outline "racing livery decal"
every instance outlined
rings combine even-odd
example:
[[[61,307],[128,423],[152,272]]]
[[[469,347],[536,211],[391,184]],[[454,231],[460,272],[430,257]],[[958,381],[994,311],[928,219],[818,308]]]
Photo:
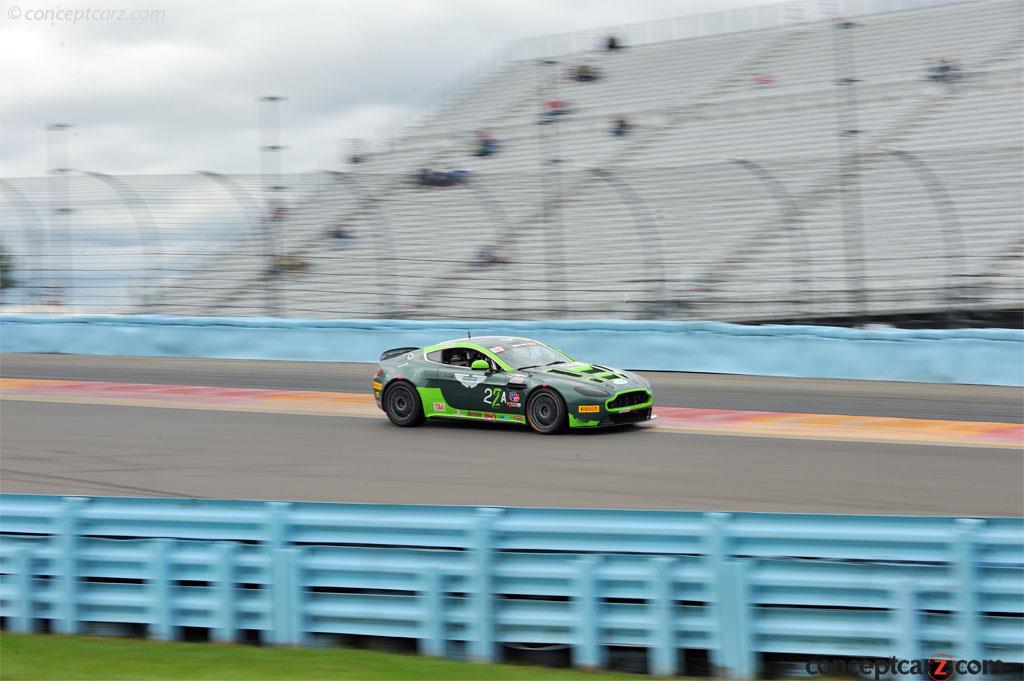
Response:
[[[452,374],[460,384],[467,388],[474,388],[485,380],[485,377],[481,375],[458,373]]]
[[[483,398],[483,402],[493,408],[497,408],[503,404],[509,407],[516,408],[520,407],[520,396],[517,392],[500,388],[485,388]]]

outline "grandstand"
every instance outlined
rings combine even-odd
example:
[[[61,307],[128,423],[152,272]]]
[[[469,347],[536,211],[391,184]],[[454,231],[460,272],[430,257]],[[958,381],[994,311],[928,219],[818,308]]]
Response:
[[[1022,9],[1019,0],[980,0],[838,20],[820,21],[510,62],[405,134],[390,147],[340,171],[290,178],[289,209],[274,222],[249,216],[247,223],[263,222],[175,274],[164,268],[159,290],[147,297],[147,309],[173,313],[216,315],[282,314],[300,317],[516,318],[693,318],[741,321],[834,319],[1019,309],[1023,306],[1024,136],[1022,129]],[[469,170],[469,179],[450,187],[418,187],[411,179],[419,168]],[[473,131],[489,129],[502,146],[493,156],[474,156]],[[571,111],[553,124],[539,125],[543,101],[563,100]],[[928,66],[941,57],[960,65],[957,79],[928,79]],[[566,76],[584,62],[601,72],[599,81],[579,83]],[[610,135],[612,120],[624,115],[634,127],[623,137]],[[302,266],[271,271],[270,251]],[[325,230],[343,224],[347,239],[331,239]],[[496,251],[499,258],[489,263],[481,254]]]

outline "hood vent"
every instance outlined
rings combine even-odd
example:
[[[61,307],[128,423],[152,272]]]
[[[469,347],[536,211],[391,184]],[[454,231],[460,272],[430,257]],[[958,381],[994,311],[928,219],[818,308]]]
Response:
[[[562,370],[556,369],[551,369],[546,373],[556,374],[576,378],[580,378],[579,374]]]

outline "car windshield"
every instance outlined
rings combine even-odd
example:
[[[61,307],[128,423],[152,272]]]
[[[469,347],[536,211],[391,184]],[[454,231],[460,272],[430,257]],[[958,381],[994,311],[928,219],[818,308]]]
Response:
[[[572,362],[569,358],[547,346],[537,342],[524,340],[522,341],[513,341],[506,345],[499,345],[488,348],[505,362],[518,370],[540,367],[552,364]]]

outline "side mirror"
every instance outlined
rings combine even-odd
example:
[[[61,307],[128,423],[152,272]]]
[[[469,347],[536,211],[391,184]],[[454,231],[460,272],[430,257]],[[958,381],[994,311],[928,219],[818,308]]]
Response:
[[[471,369],[476,370],[490,370],[490,364],[487,360],[483,359],[475,359],[471,364]]]

